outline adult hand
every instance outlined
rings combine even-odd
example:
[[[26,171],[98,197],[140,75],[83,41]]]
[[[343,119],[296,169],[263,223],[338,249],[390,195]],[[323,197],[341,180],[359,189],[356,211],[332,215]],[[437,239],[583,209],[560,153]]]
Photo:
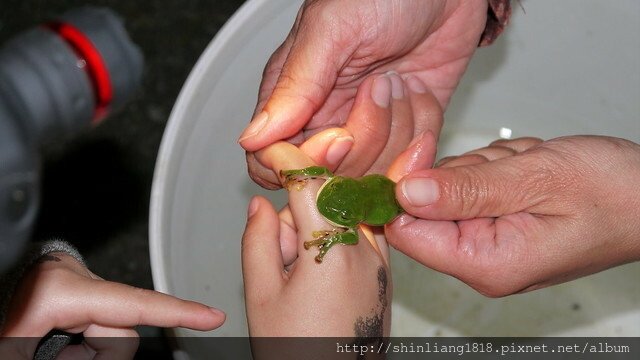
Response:
[[[397,249],[429,267],[456,277],[485,295],[493,297],[528,291],[577,278],[628,262],[640,259],[640,224],[638,220],[640,196],[636,186],[640,181],[640,145],[622,139],[598,136],[571,136],[545,141],[529,138],[496,141],[489,146],[457,157],[445,159],[434,169],[415,171],[401,179],[397,187],[397,198],[407,213],[385,228],[389,243]]]
[[[50,253],[42,258],[22,279],[13,297],[7,313],[7,319],[1,333],[0,349],[3,353],[10,354],[19,359],[32,359],[40,338],[55,329],[75,334],[80,333],[84,334],[85,344],[66,347],[59,356],[91,359],[98,355],[111,358],[132,358],[138,346],[138,337],[133,327],[139,325],[167,327],[185,327],[197,330],[212,330],[222,325],[226,316],[220,311],[195,302],[187,301],[157,292],[133,287],[103,280],[87,269],[74,258],[64,253]],[[119,342],[105,338],[126,338]],[[13,340],[7,337],[22,338]]]
[[[409,137],[392,138],[396,128],[389,118],[375,121],[371,118],[353,118],[349,115],[361,97],[371,97],[382,108],[389,108],[390,98],[402,93],[399,74],[380,75],[392,71],[402,75],[410,87],[423,92],[430,88],[442,108],[446,106],[478,44],[479,39],[486,22],[487,0],[458,1],[454,0],[319,0],[305,2],[288,37],[271,58],[264,72],[254,119],[238,140],[249,153],[248,161],[250,174],[260,185],[272,188],[276,185],[255,169],[263,167],[251,156],[252,152],[282,139],[298,145],[323,130],[332,127],[345,127],[351,133],[354,146],[341,164],[331,164],[332,159],[324,160],[333,144],[330,139],[326,146],[312,147],[308,153],[317,164],[338,166],[337,173],[353,176],[362,175],[374,166],[385,169],[396,155],[419,133],[430,130],[437,136],[441,128],[431,128],[417,117],[411,125]],[[347,139],[334,138],[343,156],[348,150]],[[385,163],[375,164],[378,158],[386,159]]]

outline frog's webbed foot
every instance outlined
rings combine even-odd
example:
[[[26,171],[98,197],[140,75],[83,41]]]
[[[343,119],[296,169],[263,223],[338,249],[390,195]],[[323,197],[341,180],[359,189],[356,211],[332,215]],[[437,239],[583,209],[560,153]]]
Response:
[[[322,262],[323,258],[331,247],[336,244],[353,245],[358,244],[358,235],[356,231],[352,229],[336,229],[332,230],[312,231],[313,240],[304,242],[304,246],[307,251],[312,246],[317,246],[319,250],[319,254],[314,258],[318,263]]]
[[[332,173],[326,168],[318,166],[313,166],[302,169],[290,170],[281,170],[280,175],[283,179],[283,187],[290,191],[293,188],[297,190],[301,190],[306,184],[308,180],[313,179],[319,178],[326,179],[333,177],[333,173]]]

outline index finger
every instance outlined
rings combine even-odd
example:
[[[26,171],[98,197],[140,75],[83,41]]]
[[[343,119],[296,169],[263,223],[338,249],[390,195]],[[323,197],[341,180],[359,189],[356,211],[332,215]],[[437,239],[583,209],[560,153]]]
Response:
[[[183,300],[170,295],[151,290],[137,288],[123,284],[105,281],[101,281],[92,293],[95,294],[88,314],[90,319],[97,324],[110,327],[129,327],[139,325],[145,325],[163,327],[183,327],[195,330],[207,331],[217,328],[225,322],[225,314],[219,310],[194,301]]]
[[[331,229],[329,225],[318,211],[316,205],[316,193],[324,181],[319,180],[309,180],[302,188],[289,191],[289,203],[295,224],[298,230],[299,249],[303,249],[302,244],[306,237],[312,230]],[[278,175],[281,170],[300,169],[315,165],[313,161],[297,147],[287,142],[278,142],[255,153],[261,163],[270,168]]]
[[[42,337],[54,328],[64,330],[76,328],[85,325],[96,324],[108,327],[118,327],[123,328],[144,325],[164,327],[184,327],[196,330],[212,330],[222,325],[225,319],[225,314],[218,310],[196,302],[184,300],[165,294],[150,290],[137,288],[123,284],[101,280],[87,279],[74,282],[73,286],[66,288],[63,293],[55,294],[50,308],[43,314],[38,315],[48,318],[34,321],[23,319],[12,324],[7,324],[2,336],[17,337]]]

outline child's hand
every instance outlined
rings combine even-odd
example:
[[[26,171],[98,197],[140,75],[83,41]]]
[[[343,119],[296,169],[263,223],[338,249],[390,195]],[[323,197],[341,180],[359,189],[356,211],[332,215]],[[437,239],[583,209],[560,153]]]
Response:
[[[246,307],[254,357],[272,354],[279,344],[272,339],[263,342],[254,337],[295,336],[353,337],[359,345],[375,342],[389,335],[392,285],[388,264],[388,245],[381,235],[364,235],[361,230],[358,245],[334,245],[319,265],[316,261],[317,249],[304,250],[303,243],[312,239],[312,231],[333,229],[317,211],[316,195],[322,181],[310,181],[300,190],[292,188],[289,194],[289,206],[278,214],[265,198],[255,197],[249,207],[249,217],[243,240],[242,252]],[[353,126],[365,128],[372,136],[385,134],[375,148],[365,152],[367,157],[377,158],[376,163],[368,169],[376,174],[386,172],[386,164],[400,154],[401,160],[396,162],[394,173],[406,173],[431,164],[435,155],[435,144],[442,121],[442,111],[432,93],[425,88],[407,87],[401,82],[394,85],[389,108],[380,108],[368,95],[371,83],[369,79],[360,89],[349,118]],[[336,139],[353,139],[353,147],[366,148],[367,142],[356,136],[352,137],[348,129],[327,129],[316,134],[298,148],[287,143],[277,143],[258,152],[249,154],[250,164],[260,164],[254,173],[260,173],[259,179],[269,179],[270,188],[279,188],[279,171],[285,169],[299,169],[318,164],[333,170],[340,165],[337,174],[355,176],[365,173],[368,160],[358,156],[342,161],[350,147],[341,147],[349,141],[341,141],[336,152]],[[317,358],[336,357],[335,349],[316,340],[312,342],[283,343],[277,358],[289,355],[293,358]],[[411,141],[411,145],[405,151],[403,143]],[[305,154],[327,154],[309,158]],[[385,149],[381,156],[378,151],[380,146]],[[303,346],[298,353],[294,345]],[[261,344],[267,347],[263,353]],[[389,141],[384,139],[390,132]]]
[[[138,325],[145,325],[165,327],[185,327],[197,330],[211,330],[221,326],[226,316],[220,311],[195,302],[187,301],[154,291],[142,289],[104,280],[88,270],[74,258],[64,253],[54,253],[42,257],[36,265],[27,273],[18,286],[8,310],[6,323],[1,332],[3,337],[13,337],[32,338],[34,341],[14,341],[6,338],[0,346],[3,353],[12,353],[18,358],[32,359],[39,339],[54,329],[72,333],[82,333],[85,338],[85,346],[68,346],[61,355],[70,356],[92,352],[102,354],[106,353],[112,358],[131,358],[136,351],[138,343],[137,334],[133,328]],[[128,337],[128,341],[105,341],[106,337]]]
[[[315,200],[316,192],[323,181],[311,180],[300,190],[292,189],[289,194],[289,207],[278,214],[267,200],[261,197],[254,198],[249,205],[249,217],[243,240],[242,253],[247,313],[250,335],[254,337],[330,336],[335,337],[362,338],[369,337],[376,341],[390,333],[391,280],[388,268],[388,248],[383,238],[367,241],[367,237],[361,235],[359,244],[351,246],[334,246],[319,265],[314,259],[318,251],[314,248],[305,251],[303,242],[311,239],[312,230],[332,229],[317,211]],[[281,142],[273,145],[258,154],[260,160],[278,173],[281,169],[303,168],[314,164],[301,151],[291,144]]]

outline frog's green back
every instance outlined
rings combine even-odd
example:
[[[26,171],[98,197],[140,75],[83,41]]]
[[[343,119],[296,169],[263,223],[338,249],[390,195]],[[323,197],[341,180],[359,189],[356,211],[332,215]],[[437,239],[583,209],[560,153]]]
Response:
[[[361,223],[365,216],[365,210],[368,205],[362,202],[362,187],[359,181],[355,179],[346,177],[335,176],[322,187],[317,198],[317,206],[319,211],[327,220],[336,225],[351,228]]]
[[[363,188],[363,193],[365,197],[366,203],[365,209],[366,213],[363,223],[375,226],[381,226],[391,221],[404,211],[396,201],[395,192],[395,183],[383,175],[376,174],[373,174],[362,177],[359,182]]]

